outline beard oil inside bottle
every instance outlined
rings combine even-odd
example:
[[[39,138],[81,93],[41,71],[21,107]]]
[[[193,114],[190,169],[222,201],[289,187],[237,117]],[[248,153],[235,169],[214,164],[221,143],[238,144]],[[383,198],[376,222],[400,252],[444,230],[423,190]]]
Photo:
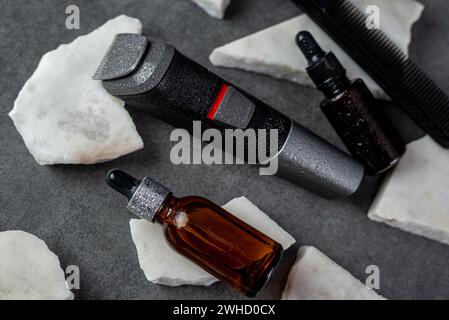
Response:
[[[254,296],[263,288],[281,258],[283,250],[281,245],[213,203],[205,199],[197,197],[188,197],[179,199],[172,197],[166,205],[167,209],[163,210],[160,215],[155,218],[164,225],[164,232],[168,242],[174,249],[193,261],[211,274],[224,281],[248,296]]]

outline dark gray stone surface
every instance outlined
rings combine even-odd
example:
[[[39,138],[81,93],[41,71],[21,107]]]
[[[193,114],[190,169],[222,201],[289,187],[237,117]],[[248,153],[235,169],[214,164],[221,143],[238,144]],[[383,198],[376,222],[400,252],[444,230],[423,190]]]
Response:
[[[235,197],[245,195],[267,213],[297,239],[297,244],[287,252],[280,268],[259,299],[279,299],[298,246],[306,244],[316,246],[358,278],[365,279],[365,268],[371,264],[379,265],[381,272],[381,294],[392,299],[449,298],[449,247],[368,220],[366,213],[380,183],[380,178],[367,178],[359,192],[347,200],[327,201],[277,178],[258,176],[257,169],[244,166],[173,166],[169,160],[169,133],[173,128],[141,112],[130,110],[145,144],[145,149],[108,163],[90,166],[73,165],[39,166],[31,156],[7,114],[11,109],[19,90],[38,64],[42,54],[93,30],[110,18],[123,13],[138,18],[143,22],[145,34],[166,38],[187,55],[209,67],[208,55],[216,47],[297,15],[299,11],[287,0],[234,0],[224,21],[211,18],[188,0],[157,0],[115,1],[0,0],[0,96],[0,230],[21,229],[30,232],[43,239],[60,258],[63,266],[74,264],[81,269],[81,289],[75,292],[78,299],[174,299],[178,298],[201,299],[237,299],[242,297],[221,283],[205,288],[187,286],[171,288],[148,283],[139,267],[136,252],[130,236],[125,200],[104,184],[104,175],[110,168],[119,167],[137,176],[149,175],[170,186],[177,195],[199,194],[222,204]],[[211,68],[219,74],[259,97],[339,146],[340,142],[319,110],[320,95],[313,89],[242,71]],[[415,27],[411,53],[417,62],[449,92],[449,36],[449,5],[446,0],[425,0],[427,7],[423,17]],[[407,141],[423,134],[394,106],[385,106]],[[65,28],[65,7],[75,3],[81,8],[81,31],[72,31]]]

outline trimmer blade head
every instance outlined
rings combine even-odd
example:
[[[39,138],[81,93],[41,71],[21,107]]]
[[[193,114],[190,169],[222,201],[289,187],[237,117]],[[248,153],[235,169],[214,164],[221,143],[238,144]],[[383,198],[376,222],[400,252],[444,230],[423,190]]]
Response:
[[[111,80],[126,76],[134,72],[138,66],[148,46],[149,42],[146,37],[136,34],[129,34],[124,33],[120,34],[117,34],[102,60],[93,77],[94,80]]]

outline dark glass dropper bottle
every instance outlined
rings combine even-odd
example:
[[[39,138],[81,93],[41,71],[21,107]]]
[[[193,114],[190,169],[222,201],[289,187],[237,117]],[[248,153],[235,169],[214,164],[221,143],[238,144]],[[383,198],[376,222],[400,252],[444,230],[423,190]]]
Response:
[[[111,170],[107,176],[107,183],[113,188],[127,197],[129,201],[127,209],[139,217],[162,225],[164,234],[168,243],[173,249],[193,262],[211,274],[249,297],[253,297],[265,286],[282,257],[283,249],[281,245],[275,241],[234,216],[217,205],[206,199],[192,196],[181,198],[177,198],[165,187],[152,179],[147,177],[140,181],[119,170]]]
[[[308,61],[309,65],[307,71],[317,88],[324,93],[327,99],[320,104],[322,110],[352,155],[363,164],[367,175],[376,175],[389,169],[397,164],[405,151],[406,146],[392,125],[380,109],[375,99],[363,80],[359,79],[351,83],[346,75],[346,71],[332,52],[325,53],[309,32],[303,31],[297,35],[296,42]]]

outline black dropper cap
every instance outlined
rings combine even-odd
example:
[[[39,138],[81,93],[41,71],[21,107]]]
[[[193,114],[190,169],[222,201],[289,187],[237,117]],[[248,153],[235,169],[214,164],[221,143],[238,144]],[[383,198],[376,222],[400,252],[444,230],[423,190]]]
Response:
[[[308,62],[307,72],[315,84],[318,90],[323,91],[328,97],[336,94],[340,91],[345,89],[349,82],[346,76],[346,71],[337,58],[332,52],[325,53],[309,31],[300,31],[296,37],[296,43],[306,58]]]
[[[296,43],[308,61],[309,66],[321,60],[325,53],[310,33],[311,32],[303,31],[297,34],[296,39]]]
[[[130,201],[142,181],[135,178],[120,170],[114,169],[108,172],[106,179],[107,184],[117,191],[126,196]]]

